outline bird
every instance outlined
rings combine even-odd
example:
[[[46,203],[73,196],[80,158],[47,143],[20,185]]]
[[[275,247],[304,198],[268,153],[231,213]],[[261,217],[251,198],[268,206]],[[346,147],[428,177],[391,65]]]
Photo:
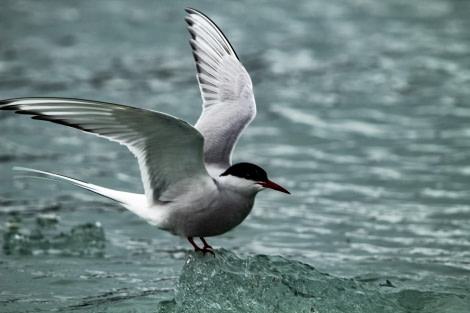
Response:
[[[220,235],[236,227],[248,216],[254,205],[255,197],[261,190],[270,189],[289,194],[285,188],[268,179],[266,171],[258,165],[246,162],[232,164],[232,153],[240,135],[256,116],[256,106],[251,79],[232,46],[219,28],[208,16],[193,8],[185,8],[188,14],[185,18],[190,36],[189,40],[197,71],[197,79],[202,99],[202,113],[194,126],[178,118],[161,112],[117,104],[80,99],[33,97],[0,100],[0,110],[11,110],[19,114],[32,115],[31,119],[47,121],[71,127],[125,145],[137,158],[144,189],[144,194],[114,190],[55,173],[23,167],[14,168],[54,180],[65,181],[116,201],[129,210],[158,228],[187,239],[196,251],[214,254],[213,249],[204,238]],[[198,236],[204,246],[198,246],[194,241]]]

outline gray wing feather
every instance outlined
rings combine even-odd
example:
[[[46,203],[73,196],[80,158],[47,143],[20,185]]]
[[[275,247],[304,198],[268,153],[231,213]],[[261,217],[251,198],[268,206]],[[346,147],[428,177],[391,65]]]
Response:
[[[252,83],[249,75],[239,60],[234,50],[222,32],[207,16],[196,10],[189,8],[185,10],[190,14],[186,19],[191,37],[190,42],[198,73],[198,80],[203,102],[203,111],[195,126],[204,136],[204,158],[208,168],[214,167],[220,169],[227,169],[231,164],[231,155],[235,145],[243,131],[253,119],[256,113],[256,106],[252,88]]]
[[[160,201],[160,196],[172,185],[189,178],[203,178],[210,179],[204,164],[203,155],[203,146],[204,138],[195,128],[183,121],[172,116],[158,112],[121,105],[86,100],[59,98],[20,98],[0,101],[0,110],[13,110],[17,113],[33,115],[33,119],[44,120],[76,128],[120,143],[128,147],[133,154],[137,157],[147,200],[151,204]]]

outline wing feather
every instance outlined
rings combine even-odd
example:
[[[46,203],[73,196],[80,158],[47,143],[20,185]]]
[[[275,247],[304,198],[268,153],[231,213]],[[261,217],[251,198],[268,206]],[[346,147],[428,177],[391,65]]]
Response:
[[[124,145],[137,157],[142,177],[145,192],[149,205],[161,201],[160,196],[172,185],[189,178],[210,180],[203,159],[203,146],[204,138],[195,128],[183,121],[172,116],[158,112],[121,105],[86,100],[59,98],[20,98],[0,101],[0,110],[13,110],[20,114],[32,115],[33,119],[43,120],[76,128],[86,132],[112,140]],[[165,197],[165,201],[170,200]]]
[[[195,126],[204,136],[204,159],[208,169],[215,168],[223,171],[231,165],[231,156],[235,145],[243,131],[253,119],[256,113],[256,106],[252,88],[252,83],[249,75],[239,60],[236,53],[227,39],[214,22],[202,13],[189,7],[186,11],[190,14],[186,19],[191,36],[190,43],[192,48],[198,74],[197,76],[203,102],[203,111]]]

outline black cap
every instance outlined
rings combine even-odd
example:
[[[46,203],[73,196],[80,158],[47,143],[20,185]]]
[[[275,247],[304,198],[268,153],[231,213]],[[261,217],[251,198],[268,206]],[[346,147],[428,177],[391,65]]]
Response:
[[[243,162],[245,163],[239,163],[235,164],[230,167],[223,173],[219,176],[225,176],[230,175],[242,178],[249,180],[260,182],[264,182],[268,181],[267,172],[260,167],[255,164]]]

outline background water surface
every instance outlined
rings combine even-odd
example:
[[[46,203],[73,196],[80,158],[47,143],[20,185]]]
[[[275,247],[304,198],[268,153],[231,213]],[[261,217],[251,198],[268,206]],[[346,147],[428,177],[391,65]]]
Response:
[[[259,194],[254,210],[243,224],[225,235],[208,239],[216,249],[216,258],[191,253],[188,242],[150,226],[115,203],[66,184],[14,177],[13,166],[23,166],[52,171],[112,188],[138,192],[142,190],[137,164],[126,148],[62,126],[32,120],[6,112],[0,112],[0,241],[0,312],[74,311],[83,312],[195,312],[199,311],[268,312],[470,312],[470,24],[470,2],[458,0],[374,1],[367,0],[243,1],[51,1],[2,1],[0,13],[0,99],[29,96],[59,96],[92,99],[163,111],[194,123],[199,115],[201,102],[184,19],[184,7],[192,6],[208,14],[224,31],[253,79],[259,113],[238,144],[233,160],[254,162],[266,168],[271,178],[291,191],[291,196],[269,191]]]

